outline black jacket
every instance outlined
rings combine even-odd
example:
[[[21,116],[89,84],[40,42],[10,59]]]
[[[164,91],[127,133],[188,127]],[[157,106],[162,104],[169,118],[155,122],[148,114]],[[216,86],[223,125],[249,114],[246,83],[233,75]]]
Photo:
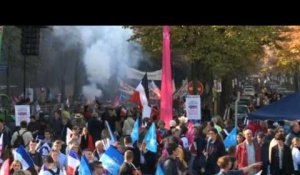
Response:
[[[150,151],[145,152],[147,153],[142,153],[144,157],[145,161],[145,163],[143,164],[141,164],[141,170],[143,174],[155,174],[156,166],[157,158],[156,154]]]
[[[101,140],[101,133],[104,127],[105,127],[103,122],[102,122],[98,120],[97,119],[96,117],[92,117],[88,122],[88,130],[89,132],[92,136],[95,142],[98,140]]]
[[[293,172],[294,167],[293,166],[293,161],[291,151],[289,147],[285,145],[284,146],[283,155],[282,159],[283,172],[285,172],[285,175],[291,175]],[[271,156],[271,160],[270,171],[272,175],[280,175],[279,170],[279,150],[278,145],[273,147],[272,146]]]
[[[178,175],[178,164],[177,160],[171,157],[170,157],[166,159],[163,164],[164,175]]]
[[[207,149],[208,155],[206,164],[206,168],[205,169],[208,174],[214,174],[218,173],[220,169],[219,168],[217,164],[217,159],[225,155],[225,147],[223,142],[218,140],[217,140],[213,143],[208,143]]]
[[[140,158],[141,154],[140,150],[136,147],[130,147],[126,146],[125,149],[125,151],[124,152],[128,150],[130,150],[134,153],[134,157],[133,164],[134,164],[136,168],[140,167]]]
[[[131,164],[124,162],[121,166],[119,170],[119,175],[133,175],[134,170],[135,170],[133,166]]]

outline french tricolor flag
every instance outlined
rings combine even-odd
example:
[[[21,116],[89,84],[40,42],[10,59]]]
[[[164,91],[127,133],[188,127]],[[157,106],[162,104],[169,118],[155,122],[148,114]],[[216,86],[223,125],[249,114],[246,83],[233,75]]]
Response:
[[[135,103],[136,103],[142,107],[144,106],[148,106],[149,94],[148,82],[147,73],[146,73],[141,81],[137,87],[134,91],[134,92],[131,97],[130,100],[131,101]]]
[[[14,157],[15,160],[19,160],[21,162],[23,170],[26,170],[31,167],[34,167],[34,163],[30,156],[28,154],[23,146],[19,146],[16,150],[13,151]]]
[[[67,174],[70,175],[74,175],[77,167],[80,165],[80,161],[79,157],[75,151],[71,149],[67,157],[67,163],[68,161],[67,170]]]

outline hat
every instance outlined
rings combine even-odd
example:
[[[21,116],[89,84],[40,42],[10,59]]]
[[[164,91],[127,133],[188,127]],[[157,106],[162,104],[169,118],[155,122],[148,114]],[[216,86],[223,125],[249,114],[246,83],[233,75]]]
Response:
[[[78,114],[75,114],[75,119],[83,118],[81,117],[83,116],[79,113],[76,113]]]
[[[172,120],[170,122],[170,127],[176,127],[177,124],[176,121]]]
[[[182,115],[179,119],[180,122],[183,123],[187,123],[188,121],[187,117],[183,116]]]

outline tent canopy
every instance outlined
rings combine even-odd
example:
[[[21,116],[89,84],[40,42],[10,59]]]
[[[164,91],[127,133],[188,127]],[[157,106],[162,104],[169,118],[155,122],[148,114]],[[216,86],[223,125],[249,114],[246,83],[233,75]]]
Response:
[[[267,106],[261,108],[253,112],[252,112],[248,115],[248,119],[253,120],[271,120],[275,121],[282,120],[299,120],[300,118],[300,93],[298,92],[296,93],[295,93],[285,97],[278,101],[274,102]]]

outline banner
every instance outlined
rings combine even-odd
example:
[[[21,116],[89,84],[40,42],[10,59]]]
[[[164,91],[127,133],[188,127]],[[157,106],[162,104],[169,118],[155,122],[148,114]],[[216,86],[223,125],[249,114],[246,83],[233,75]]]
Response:
[[[186,106],[187,118],[190,120],[201,120],[201,102],[200,95],[187,95],[186,102]]]
[[[15,118],[16,126],[20,126],[21,121],[26,121],[27,123],[27,125],[30,121],[30,106],[28,105],[15,105]]]

